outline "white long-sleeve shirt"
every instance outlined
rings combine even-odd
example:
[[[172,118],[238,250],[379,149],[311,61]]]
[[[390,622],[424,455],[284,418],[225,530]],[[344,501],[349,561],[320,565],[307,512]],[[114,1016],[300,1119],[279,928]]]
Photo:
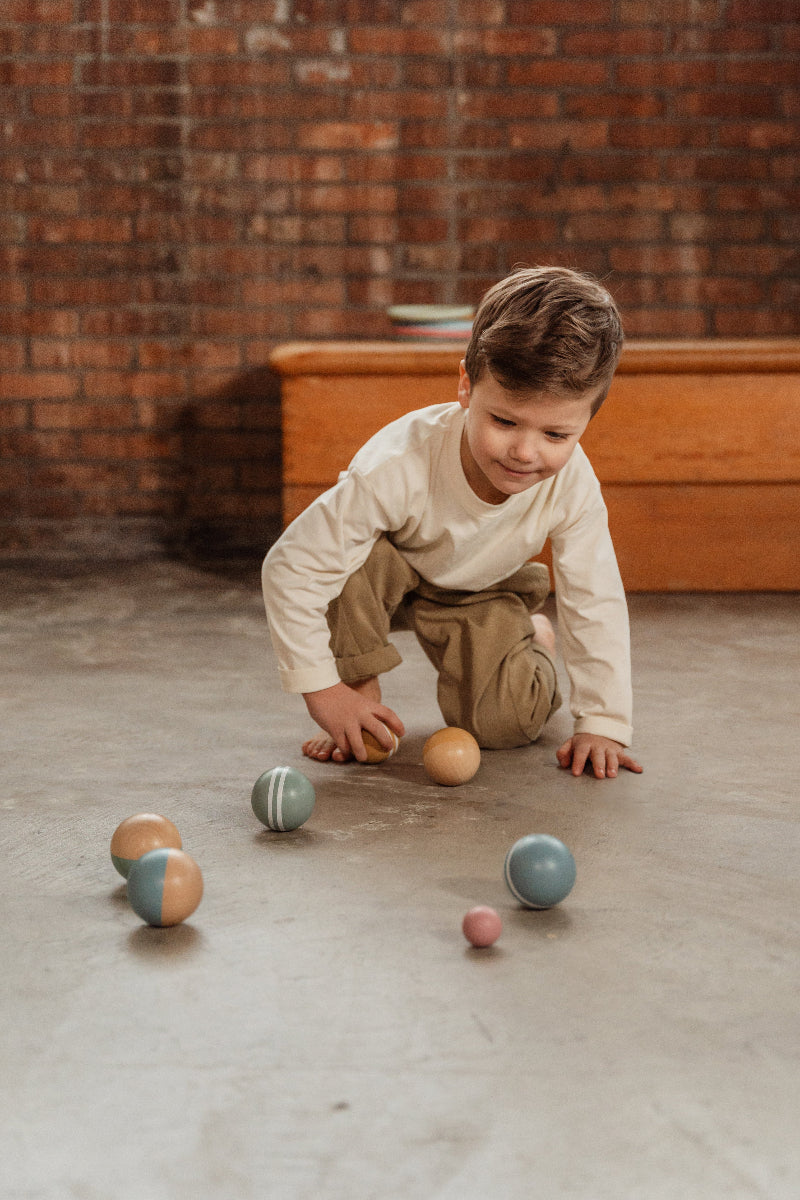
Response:
[[[340,680],[330,648],[326,613],[330,601],[340,594],[346,581],[366,560],[377,539],[384,533],[423,579],[444,589],[480,591],[508,577],[551,540],[555,589],[562,651],[569,678],[575,731],[605,735],[628,746],[632,736],[629,630],[626,600],[608,528],[607,514],[597,479],[582,448],[578,445],[564,467],[554,476],[494,506],[481,500],[471,489],[461,465],[460,446],[466,412],[455,402],[414,411],[383,428],[362,447],[336,485],[312,503],[287,529],[265,557],[262,576],[266,612],[284,691],[309,692],[332,686]]]

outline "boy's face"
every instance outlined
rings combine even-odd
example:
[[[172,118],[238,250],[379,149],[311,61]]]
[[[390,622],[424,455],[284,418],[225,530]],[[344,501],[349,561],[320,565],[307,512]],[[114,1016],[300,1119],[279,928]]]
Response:
[[[518,494],[555,475],[567,462],[591,419],[593,403],[603,389],[597,389],[579,397],[566,399],[546,392],[508,391],[486,369],[478,381],[472,386],[462,361],[460,368],[458,399],[467,416],[461,448],[461,461],[469,484],[480,499],[492,504],[500,504],[510,496]]]

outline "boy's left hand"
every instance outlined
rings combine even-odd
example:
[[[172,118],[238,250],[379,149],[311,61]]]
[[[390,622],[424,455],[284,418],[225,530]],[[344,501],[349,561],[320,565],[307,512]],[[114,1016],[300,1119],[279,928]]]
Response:
[[[619,768],[622,767],[635,773],[642,773],[643,767],[629,755],[625,747],[617,741],[598,735],[586,733],[580,733],[573,736],[555,752],[561,769],[570,769],[574,777],[582,774],[588,762],[591,766],[596,778],[613,778],[617,776]]]

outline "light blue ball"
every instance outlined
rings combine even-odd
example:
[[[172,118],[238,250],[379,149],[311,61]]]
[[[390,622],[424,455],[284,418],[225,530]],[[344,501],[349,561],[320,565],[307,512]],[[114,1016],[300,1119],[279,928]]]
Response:
[[[255,815],[261,823],[272,830],[284,832],[298,828],[311,816],[315,803],[315,791],[309,780],[299,771],[291,767],[281,766],[264,772],[253,786],[251,798],[252,807]]]
[[[521,838],[511,847],[505,859],[504,872],[505,881],[512,894],[520,903],[529,908],[546,909],[556,905],[568,895],[574,885],[576,877],[576,865],[572,853],[559,839],[547,834],[532,834]]]

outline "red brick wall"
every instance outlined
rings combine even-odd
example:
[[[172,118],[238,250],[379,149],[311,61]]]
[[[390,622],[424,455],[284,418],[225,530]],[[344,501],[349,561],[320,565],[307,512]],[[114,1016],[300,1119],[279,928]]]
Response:
[[[83,543],[90,552],[187,542],[206,550],[264,546],[277,526],[279,458],[276,385],[263,366],[271,345],[290,338],[387,336],[384,308],[391,302],[469,302],[517,262],[562,262],[605,277],[622,307],[629,335],[694,337],[798,334],[798,5],[789,0],[6,0],[0,5],[1,243],[0,535],[7,553]]]

